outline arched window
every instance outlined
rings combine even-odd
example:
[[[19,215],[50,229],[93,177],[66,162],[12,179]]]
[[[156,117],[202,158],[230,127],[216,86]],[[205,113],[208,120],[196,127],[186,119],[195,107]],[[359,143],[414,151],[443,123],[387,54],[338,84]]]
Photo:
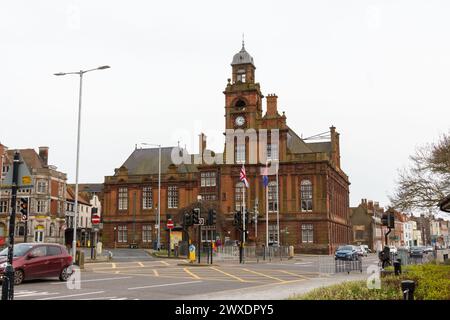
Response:
[[[301,209],[302,212],[309,212],[313,210],[313,191],[312,184],[310,180],[302,180],[301,183],[300,189]]]
[[[54,237],[55,235],[55,227],[54,223],[51,223],[50,226],[49,231],[49,235],[50,237]]]
[[[245,101],[240,99],[235,103],[235,108],[240,109],[244,108],[246,105]]]
[[[244,183],[242,182],[237,182],[235,186],[235,210],[241,210],[243,197],[243,193]]]
[[[16,224],[16,236],[24,236],[25,234],[25,227],[24,223],[21,222]]]
[[[277,192],[277,185],[275,181],[273,181],[268,184],[268,211],[271,212],[276,212],[278,207]]]

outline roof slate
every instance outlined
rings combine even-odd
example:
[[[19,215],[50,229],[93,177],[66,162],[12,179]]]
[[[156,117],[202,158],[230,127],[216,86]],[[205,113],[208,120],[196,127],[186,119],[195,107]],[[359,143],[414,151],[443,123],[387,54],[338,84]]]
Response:
[[[135,149],[128,159],[124,162],[122,166],[128,169],[128,175],[135,175],[158,174],[159,168],[159,148],[147,148],[145,149]],[[165,147],[161,149],[161,174],[167,174],[169,166],[173,163],[171,158],[172,150],[177,147]],[[177,166],[177,172],[181,173],[198,172],[197,166],[192,164],[182,164]]]

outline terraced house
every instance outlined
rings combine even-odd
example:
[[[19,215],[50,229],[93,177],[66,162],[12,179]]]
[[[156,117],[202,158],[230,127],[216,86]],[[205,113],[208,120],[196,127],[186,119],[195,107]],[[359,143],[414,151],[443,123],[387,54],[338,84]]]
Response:
[[[32,188],[19,188],[17,193],[15,242],[23,242],[26,233],[28,242],[44,242],[63,243],[64,239],[65,221],[65,191],[67,178],[65,173],[58,171],[56,167],[48,164],[48,147],[39,147],[39,154],[33,149],[22,149],[18,150],[29,173],[30,173]],[[9,224],[9,217],[11,210],[11,186],[2,185],[0,203],[0,229],[6,228]],[[29,199],[29,218],[26,229],[24,223],[21,218],[20,209],[20,197],[24,197]],[[3,169],[5,172],[12,171],[12,162],[15,150],[7,150],[5,154]]]
[[[132,243],[142,247],[150,246],[156,235],[155,225],[157,214],[156,206],[161,205],[161,221],[163,227],[169,215],[173,217],[177,226],[181,223],[181,214],[194,206],[212,207],[217,209],[218,215],[216,230],[212,238],[219,237],[223,241],[229,239],[240,239],[239,234],[233,224],[234,213],[242,208],[244,183],[240,180],[240,169],[244,163],[250,187],[245,189],[245,206],[253,217],[257,216],[257,236],[254,222],[249,227],[248,242],[264,245],[266,239],[265,214],[267,208],[269,217],[268,235],[270,242],[294,246],[297,252],[329,254],[339,245],[350,242],[352,232],[349,215],[349,178],[340,167],[340,136],[333,125],[325,132],[304,140],[289,126],[285,112],[279,112],[277,94],[262,95],[260,84],[256,81],[254,60],[242,44],[242,49],[232,57],[231,76],[223,92],[225,96],[224,120],[217,118],[217,127],[222,122],[227,141],[221,154],[207,149],[206,137],[201,133],[199,146],[200,154],[189,154],[181,164],[174,164],[173,156],[174,147],[163,148],[161,158],[162,183],[161,200],[158,202],[158,148],[136,149],[122,165],[116,169],[114,175],[105,177],[103,214],[104,230],[104,240],[107,246],[128,246]],[[268,200],[261,174],[267,160],[278,165],[278,177],[274,174],[268,175]],[[230,132],[244,132],[245,137],[240,144],[238,136],[229,135]],[[256,136],[257,142],[268,141],[254,148],[250,135]],[[206,159],[205,155],[224,160],[212,162]],[[198,233],[190,231],[190,239],[196,239]],[[165,243],[167,231],[160,229]],[[280,229],[276,228],[278,214]],[[264,101],[267,108],[263,112]],[[202,203],[197,203],[199,195]]]

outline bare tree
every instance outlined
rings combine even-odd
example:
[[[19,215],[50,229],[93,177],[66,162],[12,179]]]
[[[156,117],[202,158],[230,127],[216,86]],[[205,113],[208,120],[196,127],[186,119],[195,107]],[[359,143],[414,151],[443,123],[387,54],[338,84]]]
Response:
[[[405,211],[409,210],[416,211],[438,212],[437,203],[450,193],[450,133],[447,135],[442,135],[436,143],[426,145],[417,149],[414,155],[410,156],[411,164],[409,167],[399,171],[396,190],[390,198],[391,204],[394,208]]]

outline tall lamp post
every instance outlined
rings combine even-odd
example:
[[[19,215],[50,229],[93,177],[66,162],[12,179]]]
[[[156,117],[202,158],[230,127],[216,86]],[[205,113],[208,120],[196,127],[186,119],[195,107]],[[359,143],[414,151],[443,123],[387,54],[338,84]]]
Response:
[[[79,100],[78,121],[77,142],[76,165],[76,171],[75,192],[74,214],[73,225],[73,232],[72,253],[74,261],[76,257],[76,235],[77,225],[78,203],[78,188],[79,166],[80,139],[81,116],[82,96],[82,87],[83,75],[88,72],[98,70],[102,70],[110,68],[109,66],[105,65],[106,66],[101,66],[97,68],[86,70],[82,70],[75,72],[69,72],[65,73],[63,72],[55,73],[54,76],[62,76],[66,75],[73,74],[79,75],[80,79],[79,86]]]
[[[161,217],[161,144],[141,143],[141,145],[156,146],[159,148],[159,152],[158,171],[158,204],[157,209],[158,207],[157,226],[157,250],[161,249],[160,248],[160,244],[161,232],[160,234],[161,225],[160,221]]]

